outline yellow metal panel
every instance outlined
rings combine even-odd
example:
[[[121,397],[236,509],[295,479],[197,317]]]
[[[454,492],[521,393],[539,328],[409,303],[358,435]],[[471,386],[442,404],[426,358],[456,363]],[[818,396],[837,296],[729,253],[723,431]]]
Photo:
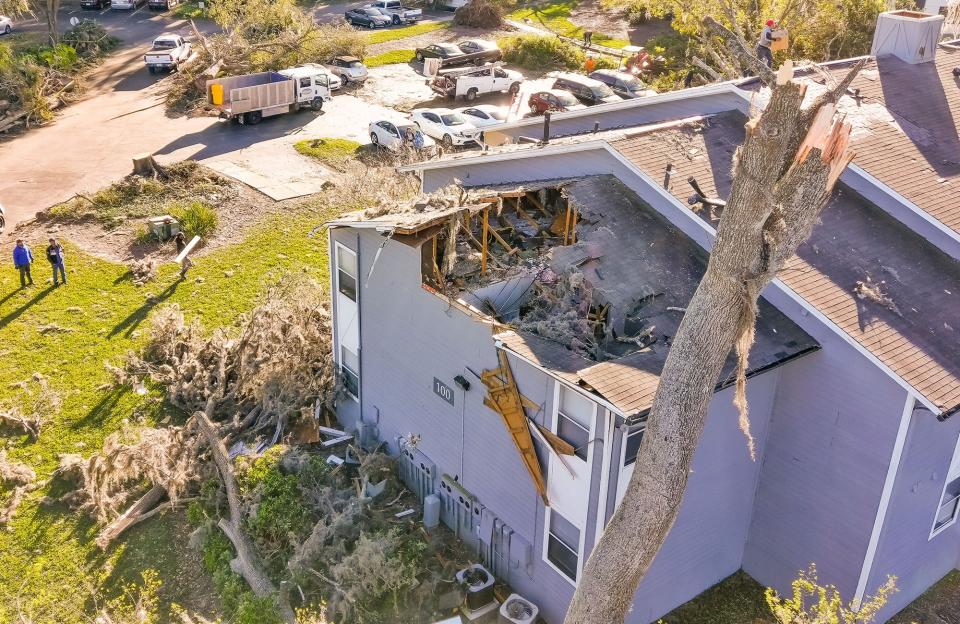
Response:
[[[211,87],[211,93],[212,103],[217,106],[223,105],[224,101],[224,88],[222,84],[212,84]]]

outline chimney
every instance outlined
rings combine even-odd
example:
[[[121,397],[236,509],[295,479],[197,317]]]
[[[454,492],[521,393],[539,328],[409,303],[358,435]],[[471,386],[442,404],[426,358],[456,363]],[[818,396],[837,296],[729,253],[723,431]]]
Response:
[[[917,11],[903,10],[883,12],[879,15],[870,54],[876,57],[887,55],[893,55],[908,63],[917,64],[934,60],[945,17],[941,15],[933,15]]]

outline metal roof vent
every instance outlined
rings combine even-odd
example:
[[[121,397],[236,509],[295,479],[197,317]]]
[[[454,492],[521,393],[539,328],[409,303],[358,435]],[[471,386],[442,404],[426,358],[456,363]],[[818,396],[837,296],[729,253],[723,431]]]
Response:
[[[906,9],[881,13],[878,18],[870,55],[878,57],[891,54],[908,63],[916,64],[934,60],[945,17]]]

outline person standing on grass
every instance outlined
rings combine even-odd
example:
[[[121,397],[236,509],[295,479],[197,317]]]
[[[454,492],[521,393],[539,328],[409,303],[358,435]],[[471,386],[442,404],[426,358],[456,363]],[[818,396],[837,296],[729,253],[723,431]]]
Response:
[[[31,250],[22,239],[17,239],[13,252],[13,259],[15,268],[19,270],[21,288],[26,287],[29,280],[29,285],[33,285],[33,280],[30,270],[30,266],[33,261],[33,256]]]
[[[68,284],[65,272],[65,264],[63,247],[54,238],[50,238],[48,246],[46,250],[47,257],[52,266],[53,274],[53,282],[55,287],[59,285],[58,274],[64,285]]]
[[[583,33],[583,41],[584,47],[589,47],[592,45],[592,41],[593,31],[589,30],[585,30]]]

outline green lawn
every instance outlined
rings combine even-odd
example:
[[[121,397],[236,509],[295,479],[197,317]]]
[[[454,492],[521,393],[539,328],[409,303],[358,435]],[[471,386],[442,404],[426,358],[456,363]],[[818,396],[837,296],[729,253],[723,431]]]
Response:
[[[772,621],[772,615],[767,606],[764,595],[765,588],[744,572],[738,571],[685,604],[677,608],[662,618],[661,624],[751,624],[757,620]]]
[[[415,55],[415,50],[409,49],[396,50],[377,55],[371,56],[364,59],[364,64],[369,68],[377,67],[385,65],[408,63],[412,61]]]
[[[105,386],[111,381],[103,362],[119,363],[124,353],[144,344],[151,311],[166,303],[176,303],[208,328],[233,324],[239,315],[255,306],[259,293],[289,272],[304,272],[328,283],[326,234],[308,237],[310,230],[335,214],[333,210],[320,211],[301,211],[274,218],[254,230],[245,242],[201,256],[185,281],[177,281],[177,267],[169,263],[160,267],[158,279],[140,288],[132,285],[125,266],[97,259],[67,245],[68,287],[52,288],[40,240],[32,241],[37,259],[34,271],[35,286],[20,290],[16,273],[5,266],[0,273],[0,356],[0,402],[17,401],[19,391],[11,384],[28,379],[35,371],[48,377],[63,397],[63,407],[58,419],[44,429],[38,441],[31,443],[25,436],[9,441],[9,456],[34,467],[40,478],[50,477],[61,453],[91,453],[100,447],[104,438],[128,421],[152,424],[172,415],[156,392],[142,396]],[[90,608],[88,582],[115,589],[118,581],[134,580],[144,564],[160,571],[164,599],[188,593],[177,556],[169,546],[173,528],[161,521],[132,533],[136,546],[115,548],[108,556],[101,555],[92,543],[96,530],[92,523],[61,507],[40,506],[42,496],[55,493],[44,487],[21,506],[9,531],[0,531],[0,622],[15,622],[17,604],[37,622],[67,624],[89,623],[84,610]],[[59,332],[39,331],[57,325]]]
[[[173,17],[184,19],[208,19],[208,9],[206,8],[200,9],[198,1],[188,1],[186,2],[182,2],[175,7],[172,12]]]
[[[518,9],[507,15],[507,19],[522,22],[527,18],[531,19],[535,26],[540,26],[557,34],[570,37],[582,37],[584,29],[570,21],[570,16],[580,0],[560,0]],[[593,32],[592,41],[597,44],[613,48],[623,48],[631,43],[627,40],[614,38],[599,32]]]
[[[356,157],[361,146],[358,142],[346,139],[327,138],[301,140],[294,144],[294,148],[301,154],[318,160],[328,165],[339,166]]]
[[[412,37],[447,28],[448,28],[451,22],[428,22],[415,24],[398,28],[390,27],[369,33],[366,37],[367,44],[370,45]]]

